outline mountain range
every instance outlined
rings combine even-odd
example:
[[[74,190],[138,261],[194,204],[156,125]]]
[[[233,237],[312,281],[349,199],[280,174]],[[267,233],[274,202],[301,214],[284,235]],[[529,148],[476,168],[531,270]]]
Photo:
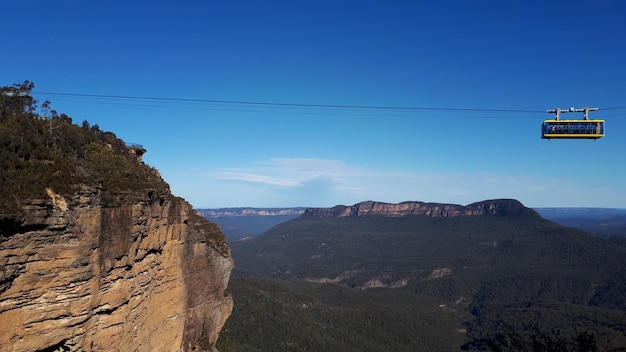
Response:
[[[237,208],[196,209],[198,213],[214,223],[219,224],[229,240],[235,240],[249,236],[254,237],[281,223],[297,217],[303,214],[307,208],[303,207],[285,208],[262,208],[241,207]],[[612,237],[626,237],[626,209],[606,208],[582,208],[562,207],[560,208],[532,208],[543,217],[568,227],[576,227],[595,234]],[[344,206],[337,206],[338,209]]]
[[[540,340],[543,347],[568,346],[572,349],[592,346],[607,351],[620,351],[626,344],[626,279],[622,273],[626,263],[626,240],[593,235],[579,229],[563,227],[515,200],[502,199],[478,202],[467,206],[416,202],[393,204],[365,202],[349,206],[307,209],[301,216],[277,225],[259,236],[230,242],[236,264],[231,285],[235,301],[245,302],[245,311],[236,307],[225,327],[226,335],[240,345],[238,350],[310,350],[375,351],[385,349],[408,351],[492,350],[497,351],[532,350],[532,345]],[[249,332],[262,323],[274,324],[271,330],[284,332],[270,341]],[[324,337],[311,332],[306,325],[323,327]],[[334,314],[339,324],[327,319],[323,312]],[[344,334],[353,334],[347,341]]]
[[[236,240],[245,237],[258,235],[281,223],[292,219],[303,214],[306,209],[302,207],[294,208],[230,208],[208,209],[196,209],[197,212],[208,220],[219,225],[229,240]]]
[[[614,237],[626,237],[626,209],[602,208],[536,208],[535,210],[544,217],[565,226],[579,228],[591,233],[603,236]]]

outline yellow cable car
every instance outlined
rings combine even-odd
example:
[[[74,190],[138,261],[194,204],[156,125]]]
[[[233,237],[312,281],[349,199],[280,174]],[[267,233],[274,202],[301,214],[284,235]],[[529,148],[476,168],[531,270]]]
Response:
[[[605,134],[605,120],[589,120],[588,115],[589,111],[599,110],[596,108],[587,108],[577,109],[571,108],[567,110],[556,109],[547,111],[547,112],[556,114],[556,119],[549,120],[545,120],[542,125],[542,139],[548,139],[556,138],[561,139],[597,139],[603,137]],[[559,115],[563,112],[584,112],[584,120],[560,120]]]
[[[542,139],[560,138],[561,139],[566,138],[573,139],[571,138],[586,139],[597,139],[603,137],[605,134],[605,120],[545,120],[542,125]]]

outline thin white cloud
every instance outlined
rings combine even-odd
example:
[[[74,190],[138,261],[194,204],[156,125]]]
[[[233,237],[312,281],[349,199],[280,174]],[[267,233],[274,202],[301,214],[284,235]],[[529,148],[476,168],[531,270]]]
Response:
[[[338,160],[274,158],[253,163],[246,167],[218,169],[209,173],[212,180],[227,183],[252,185],[269,197],[273,194],[282,199],[287,199],[289,193],[303,205],[320,202],[327,206],[370,200],[397,202],[411,200],[468,203],[488,198],[499,198],[512,197],[528,192],[540,192],[545,187],[558,181],[524,176],[504,175],[485,173],[475,174],[424,172],[401,170],[381,170],[350,165]]]
[[[617,206],[622,203],[623,196],[608,189],[593,189],[588,185],[581,185],[563,178],[552,178],[485,172],[476,173],[428,172],[409,170],[384,170],[351,165],[338,160],[295,158],[272,158],[233,168],[222,168],[201,172],[172,174],[166,177],[179,178],[175,183],[185,185],[173,190],[197,207],[218,207],[241,206],[274,207],[307,206],[329,207],[340,204],[349,205],[362,201],[371,200],[394,203],[405,201],[416,201],[467,204],[487,199],[502,198],[514,198],[529,206]],[[586,192],[579,192],[583,187]]]
[[[229,169],[222,169],[213,173],[213,178],[217,180],[227,181],[242,182],[252,184],[261,184],[286,187],[298,187],[302,182],[296,178],[289,178],[272,176],[260,174],[258,169],[255,173],[243,170]]]
[[[247,168],[228,168],[218,169],[210,174],[214,179],[224,181],[243,182],[253,184],[262,184],[274,186],[289,187],[299,187],[312,180],[321,179],[328,179],[340,184],[347,179],[358,175],[362,170],[347,165],[341,161],[316,159],[286,159],[276,158],[264,161],[256,162]]]

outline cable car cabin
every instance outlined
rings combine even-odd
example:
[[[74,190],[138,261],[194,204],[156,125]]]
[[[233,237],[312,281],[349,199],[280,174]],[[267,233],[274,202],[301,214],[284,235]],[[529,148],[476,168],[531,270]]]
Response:
[[[603,137],[605,133],[605,120],[545,120],[542,125],[542,138],[545,139],[557,138],[562,139],[597,139]]]

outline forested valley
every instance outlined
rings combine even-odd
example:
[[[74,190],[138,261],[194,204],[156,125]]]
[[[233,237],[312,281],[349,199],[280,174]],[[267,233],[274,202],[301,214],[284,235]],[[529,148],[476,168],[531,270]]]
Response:
[[[626,240],[593,235],[577,229],[563,227],[518,204],[519,213],[486,216],[441,218],[424,216],[385,217],[381,216],[316,217],[304,215],[275,227],[253,240],[236,241],[231,244],[236,265],[230,287],[236,304],[220,339],[224,351],[460,351],[624,351],[626,344],[626,279],[623,272],[626,262]]]

